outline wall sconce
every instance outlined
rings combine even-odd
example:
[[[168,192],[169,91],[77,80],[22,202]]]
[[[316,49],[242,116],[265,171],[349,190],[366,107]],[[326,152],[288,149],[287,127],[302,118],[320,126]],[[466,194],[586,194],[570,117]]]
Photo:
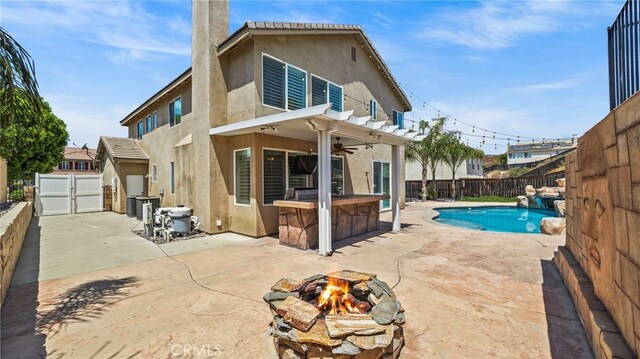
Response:
[[[379,140],[381,139],[381,135],[379,134],[373,133],[375,132],[370,132],[369,137],[372,138],[376,138],[374,139]]]
[[[260,129],[261,133],[265,133],[268,130],[270,130],[277,133],[278,131],[277,127],[272,125],[272,126],[261,127]]]

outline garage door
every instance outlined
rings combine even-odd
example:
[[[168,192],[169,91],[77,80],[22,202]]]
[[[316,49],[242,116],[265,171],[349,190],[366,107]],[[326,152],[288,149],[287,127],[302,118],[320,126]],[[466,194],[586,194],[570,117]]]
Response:
[[[36,213],[41,216],[93,212],[102,211],[103,205],[102,200],[102,180],[100,175],[53,174],[36,174],[36,184],[35,188],[36,196]]]

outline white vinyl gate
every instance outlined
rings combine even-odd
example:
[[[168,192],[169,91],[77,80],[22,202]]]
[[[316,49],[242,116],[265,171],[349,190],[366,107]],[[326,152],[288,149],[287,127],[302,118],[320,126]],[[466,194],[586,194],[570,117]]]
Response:
[[[36,174],[35,187],[36,213],[41,216],[65,214],[93,212],[98,212],[103,210],[102,176],[95,174]]]

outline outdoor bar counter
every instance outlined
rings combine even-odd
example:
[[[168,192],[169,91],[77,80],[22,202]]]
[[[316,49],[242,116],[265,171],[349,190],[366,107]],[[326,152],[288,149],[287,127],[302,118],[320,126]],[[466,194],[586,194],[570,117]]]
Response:
[[[365,195],[351,195],[331,198],[331,237],[333,242],[374,231],[379,230],[379,205],[381,200],[389,199],[389,195],[377,195],[369,194]],[[273,205],[279,207],[279,244],[305,249],[314,249],[318,247],[318,200],[276,200]]]

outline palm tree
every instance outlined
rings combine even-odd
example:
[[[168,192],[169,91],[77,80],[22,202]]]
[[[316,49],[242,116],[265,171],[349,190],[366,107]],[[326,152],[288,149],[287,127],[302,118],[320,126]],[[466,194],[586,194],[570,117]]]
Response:
[[[8,126],[13,124],[23,128],[33,125],[37,123],[42,106],[42,101],[38,89],[38,85],[35,75],[35,67],[33,61],[27,51],[6,32],[4,28],[0,27],[0,79],[1,83],[0,92],[0,130],[6,129]],[[34,116],[17,116],[21,113],[34,113]]]
[[[456,199],[456,190],[455,185],[456,173],[463,162],[469,158],[480,158],[484,157],[484,153],[480,150],[469,147],[460,141],[459,136],[459,132],[449,131],[444,134],[441,142],[444,152],[444,156],[443,161],[450,167],[452,174],[452,191],[453,199]]]
[[[442,146],[438,143],[441,141],[445,118],[436,118],[433,125],[429,125],[428,121],[421,121],[419,127],[420,133],[424,135],[427,129],[426,137],[421,141],[408,143],[405,148],[405,159],[409,161],[416,161],[421,165],[422,173],[421,179],[422,183],[421,193],[424,201],[427,196],[427,175],[429,167],[433,176],[433,183],[435,187],[435,168],[442,157]]]

